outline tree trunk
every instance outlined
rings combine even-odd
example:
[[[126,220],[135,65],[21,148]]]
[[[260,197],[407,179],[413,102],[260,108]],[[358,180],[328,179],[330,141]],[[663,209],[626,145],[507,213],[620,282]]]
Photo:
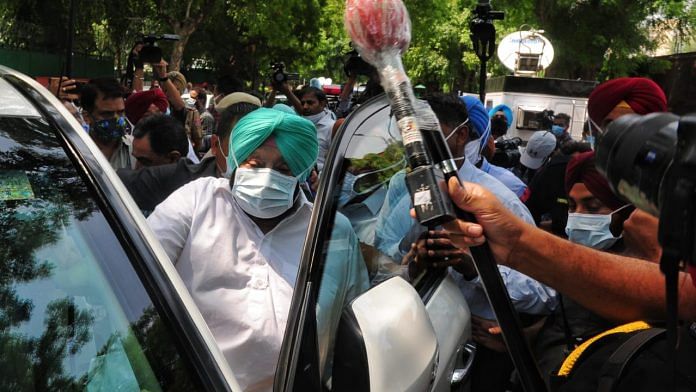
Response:
[[[186,26],[179,31],[175,30],[175,33],[180,36],[180,40],[174,43],[168,67],[169,71],[180,71],[181,64],[185,48],[192,33],[196,28],[198,26]]]

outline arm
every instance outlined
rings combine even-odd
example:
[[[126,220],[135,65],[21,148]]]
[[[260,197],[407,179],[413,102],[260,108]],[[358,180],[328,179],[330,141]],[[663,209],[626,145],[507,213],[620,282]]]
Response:
[[[133,84],[133,91],[138,92],[140,92],[144,90],[144,69],[140,68],[136,68],[134,73]]]
[[[274,87],[266,99],[263,106],[267,108],[271,108],[275,105],[276,101],[276,90]]]
[[[345,84],[343,88],[339,97],[339,102],[337,110],[341,115],[345,115],[349,110],[351,106],[351,98],[353,94],[353,90],[357,79],[357,75],[351,74]]]
[[[167,97],[173,111],[180,111],[184,109],[186,105],[177,89],[171,81],[167,79],[167,62],[163,60],[157,64],[152,64],[154,76],[159,80],[160,86]]]
[[[301,102],[297,96],[292,92],[292,90],[286,82],[284,82],[279,85],[279,91],[285,94],[292,106],[298,114],[302,114],[302,106]]]
[[[200,188],[204,184],[199,181],[195,181],[182,187],[171,195],[159,205],[147,219],[148,224],[169,257],[172,263],[176,264],[189,236],[198,193]]]
[[[461,208],[474,214],[479,224],[457,220],[447,224],[447,228],[457,246],[472,246],[488,241],[497,261],[552,287],[603,317],[619,321],[665,318],[665,295],[664,278],[656,264],[636,259],[601,252],[569,242],[526,224],[505,210],[489,192],[476,184],[465,183],[466,190],[454,180],[450,180],[449,189],[453,201]],[[683,272],[680,277],[680,317],[687,320],[696,320],[696,288],[690,284],[684,284],[688,278]]]

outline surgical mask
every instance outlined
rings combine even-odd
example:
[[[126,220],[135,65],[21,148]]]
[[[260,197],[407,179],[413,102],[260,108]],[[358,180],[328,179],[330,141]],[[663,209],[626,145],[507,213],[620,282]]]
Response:
[[[395,174],[407,166],[405,157],[398,161],[384,168],[362,173],[356,175],[350,172],[346,172],[339,197],[338,208],[341,208],[347,204],[357,196],[370,194],[379,188]],[[361,191],[355,190],[355,184],[362,179],[369,176],[373,176],[376,179],[366,184],[361,183]]]
[[[561,126],[557,125],[553,125],[551,129],[551,131],[556,137],[561,136],[564,132],[564,128]]]
[[[90,128],[90,133],[93,133],[98,139],[107,141],[119,139],[125,135],[127,127],[126,120],[124,116],[117,117],[103,120],[94,121]]]
[[[566,229],[566,233],[570,241],[599,250],[605,250],[611,248],[621,237],[614,237],[610,229],[612,218],[612,214],[593,214],[569,213]]]
[[[327,112],[323,111],[313,115],[302,116],[306,119],[309,120],[314,124],[316,125],[325,115],[326,117],[326,113]]]
[[[232,165],[227,164],[226,167],[227,165],[225,172],[221,175],[223,175],[223,177],[228,179],[231,177],[232,173],[235,169],[230,166]],[[220,153],[225,159],[226,163],[228,161],[228,157],[223,151],[221,148],[221,143],[219,139],[218,140],[217,147]],[[218,164],[218,170],[222,173],[221,169]]]
[[[298,182],[297,178],[284,175],[270,168],[236,168],[232,193],[237,203],[248,215],[264,219],[270,219],[280,216],[291,208],[294,202],[294,195]]]
[[[481,146],[478,133],[476,134],[477,138],[468,142],[465,146],[463,155],[458,157],[453,158],[456,161],[465,159],[474,164],[478,162],[480,155],[480,146]],[[459,129],[468,123],[469,119],[467,118],[464,122],[456,127],[445,139],[447,142],[454,135],[459,131]],[[471,137],[472,132],[470,132]]]
[[[357,192],[355,192],[354,187],[355,181],[356,183],[357,176],[349,172],[346,172],[345,176],[339,197],[338,208],[341,208],[347,204],[352,199],[357,196]]]

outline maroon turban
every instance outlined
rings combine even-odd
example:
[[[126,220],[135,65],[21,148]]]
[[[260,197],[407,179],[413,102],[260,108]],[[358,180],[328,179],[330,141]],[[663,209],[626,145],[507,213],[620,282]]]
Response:
[[[638,114],[644,114],[667,111],[667,102],[666,97],[663,91],[656,83],[649,79],[636,77],[624,77],[607,81],[596,87],[589,96],[588,105],[588,113],[590,118],[597,124],[601,124],[606,116],[620,103],[624,101],[630,106],[632,110]]]
[[[139,121],[147,111],[151,104],[155,104],[162,113],[166,112],[168,105],[168,101],[166,95],[159,89],[154,89],[152,90],[137,92],[129,96],[125,102],[125,112],[128,119],[134,125],[138,123]]]
[[[615,210],[621,207],[627,203],[618,198],[611,189],[607,181],[596,169],[594,156],[595,156],[594,150],[589,152],[581,153],[573,157],[567,165],[565,177],[565,187],[566,193],[569,193],[574,184],[579,183],[583,183],[594,196],[610,209]]]

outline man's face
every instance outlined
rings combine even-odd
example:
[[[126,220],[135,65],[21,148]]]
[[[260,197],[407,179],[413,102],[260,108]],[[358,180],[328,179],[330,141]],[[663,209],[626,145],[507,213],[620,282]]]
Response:
[[[636,114],[630,107],[620,106],[616,106],[603,120],[601,126],[602,130],[606,131],[607,128],[611,122],[624,115],[631,114]]]
[[[253,152],[251,154],[244,162],[240,163],[240,167],[245,168],[254,168],[258,169],[263,168],[270,168],[284,175],[293,177],[294,175],[283,158],[282,155],[272,139],[267,139],[262,145]]]
[[[149,134],[147,134],[140,138],[134,138],[132,145],[133,148],[132,155],[136,160],[135,168],[139,169],[150,166],[157,166],[176,162],[181,156],[178,151],[172,151],[167,154],[161,155],[157,154],[153,151],[152,151]]]
[[[150,105],[146,111],[143,115],[140,120],[141,121],[144,119],[153,115],[164,114],[155,104],[150,104]]]
[[[605,205],[589,191],[585,184],[581,183],[574,184],[569,193],[569,212],[573,213],[592,214],[599,214],[606,215],[612,213],[611,209]]]
[[[92,126],[93,122],[115,118],[123,116],[125,111],[125,103],[124,99],[120,97],[116,98],[110,98],[104,99],[103,95],[99,93],[95,102],[94,110],[87,116],[85,116],[85,121]]]
[[[448,146],[454,158],[461,157],[464,152],[464,148],[469,140],[469,131],[468,124],[463,124],[453,127],[444,123],[440,123],[441,128],[443,133],[447,139]],[[463,160],[458,160],[458,166],[461,166]]]
[[[303,114],[304,116],[308,116],[317,114],[323,111],[326,104],[325,102],[320,102],[317,97],[315,93],[307,93],[300,98],[302,106]]]
[[[566,121],[565,119],[560,119],[556,118],[558,119],[554,119],[554,125],[559,126],[561,126],[564,130],[564,131],[568,129],[569,125]]]

